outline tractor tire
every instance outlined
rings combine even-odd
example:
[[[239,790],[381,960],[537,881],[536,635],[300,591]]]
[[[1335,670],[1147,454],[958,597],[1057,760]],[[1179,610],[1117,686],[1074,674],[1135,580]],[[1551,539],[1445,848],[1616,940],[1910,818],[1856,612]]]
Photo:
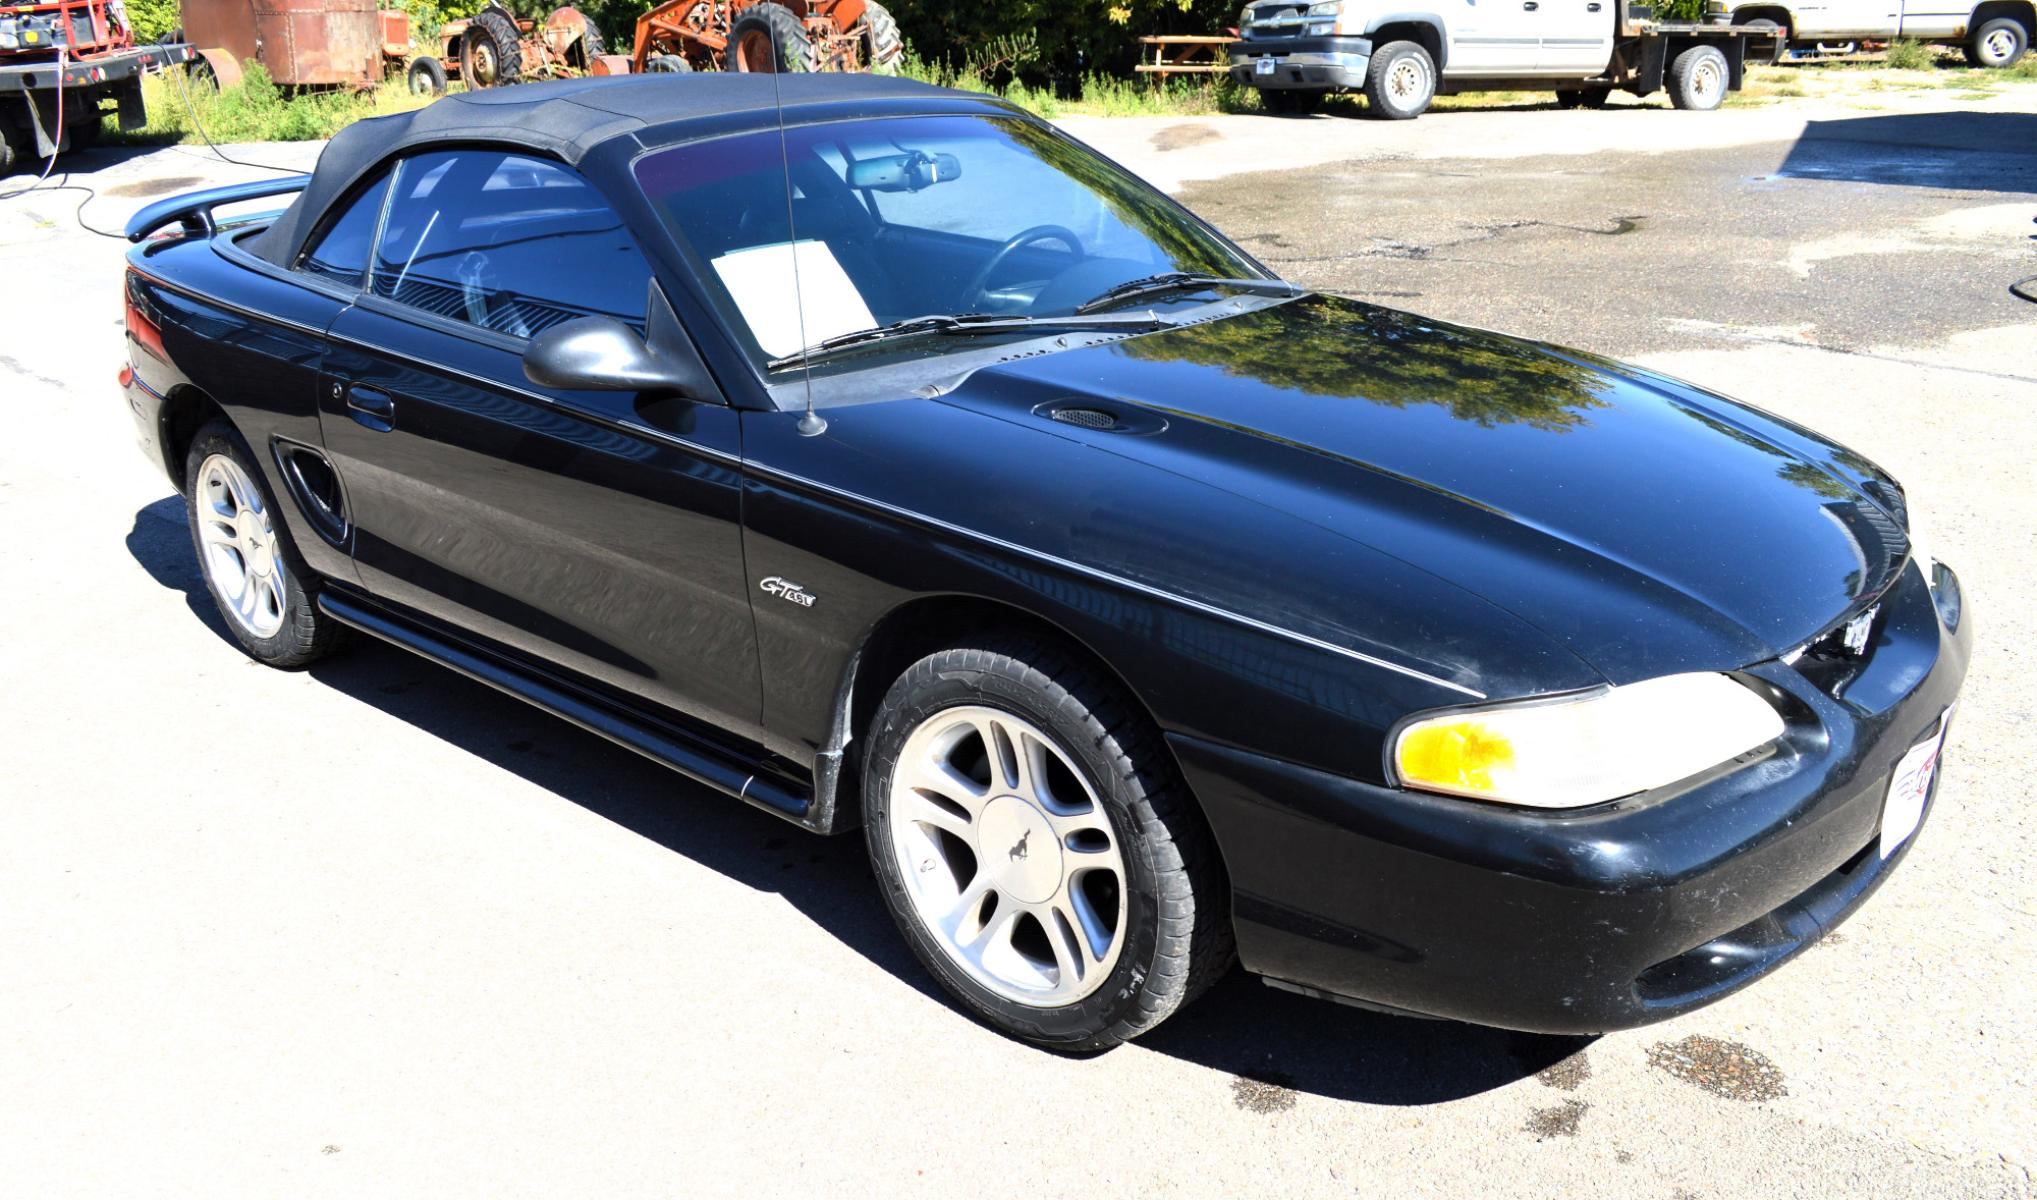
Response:
[[[2006,69],[2019,61],[2027,49],[2030,39],[2030,31],[2015,18],[1999,18],[1982,23],[1964,48],[1966,60],[1972,67],[1990,69]]]
[[[422,55],[412,60],[406,72],[406,79],[409,90],[413,95],[426,95],[439,96],[444,95],[447,89],[447,76],[444,66],[436,57]]]
[[[1727,93],[1730,77],[1730,68],[1724,53],[1712,45],[1700,45],[1685,50],[1674,59],[1666,76],[1666,86],[1672,105],[1679,110],[1710,111],[1719,108]]]
[[[583,36],[567,52],[569,64],[583,73],[591,71],[595,59],[606,53],[605,41],[599,31],[589,20],[585,25]]]
[[[809,72],[817,69],[816,51],[799,17],[783,5],[768,0],[744,8],[730,27],[727,57],[724,69],[742,72]]]
[[[868,73],[884,75],[897,75],[902,65],[904,44],[897,22],[885,8],[873,2],[865,5],[865,49]]]
[[[1437,73],[1433,60],[1425,48],[1414,42],[1397,40],[1375,51],[1369,62],[1365,90],[1370,115],[1379,119],[1404,120],[1417,117],[1428,108],[1436,93]]]
[[[646,63],[646,73],[693,73],[693,67],[683,56],[668,54],[651,56]]]
[[[514,22],[497,9],[489,7],[474,15],[463,37],[460,51],[462,79],[468,89],[479,89],[514,84],[520,81],[522,61],[519,33]]]

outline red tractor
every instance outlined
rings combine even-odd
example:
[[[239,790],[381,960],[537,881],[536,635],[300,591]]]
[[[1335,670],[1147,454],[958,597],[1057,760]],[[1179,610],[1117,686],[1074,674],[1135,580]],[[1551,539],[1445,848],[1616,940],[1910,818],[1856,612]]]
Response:
[[[765,72],[784,71],[896,73],[904,50],[897,24],[888,11],[870,0],[667,0],[637,19],[631,69],[637,72],[680,72],[709,69]]]

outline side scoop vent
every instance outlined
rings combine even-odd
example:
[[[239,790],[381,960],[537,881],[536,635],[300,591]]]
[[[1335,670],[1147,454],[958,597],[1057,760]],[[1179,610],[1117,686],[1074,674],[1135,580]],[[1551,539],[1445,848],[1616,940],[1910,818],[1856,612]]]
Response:
[[[1117,426],[1117,417],[1113,414],[1099,409],[1069,406],[1055,409],[1049,414],[1051,420],[1096,430],[1114,430]]]

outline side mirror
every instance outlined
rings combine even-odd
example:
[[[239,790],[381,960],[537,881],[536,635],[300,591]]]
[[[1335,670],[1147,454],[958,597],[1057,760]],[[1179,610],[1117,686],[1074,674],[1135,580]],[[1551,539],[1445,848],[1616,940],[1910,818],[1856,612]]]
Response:
[[[696,373],[687,366],[658,356],[632,328],[610,317],[584,317],[562,323],[541,333],[531,341],[522,358],[525,376],[534,384],[564,390],[596,390],[693,394],[697,387]]]

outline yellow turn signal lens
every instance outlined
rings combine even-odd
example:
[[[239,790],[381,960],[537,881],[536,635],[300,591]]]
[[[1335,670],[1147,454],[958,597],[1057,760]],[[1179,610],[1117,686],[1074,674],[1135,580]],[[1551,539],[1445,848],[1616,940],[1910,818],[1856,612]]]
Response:
[[[1451,787],[1465,792],[1487,793],[1493,790],[1492,768],[1510,766],[1515,759],[1512,744],[1503,736],[1495,734],[1481,720],[1465,719],[1414,727],[1403,740],[1400,749],[1403,777]]]

